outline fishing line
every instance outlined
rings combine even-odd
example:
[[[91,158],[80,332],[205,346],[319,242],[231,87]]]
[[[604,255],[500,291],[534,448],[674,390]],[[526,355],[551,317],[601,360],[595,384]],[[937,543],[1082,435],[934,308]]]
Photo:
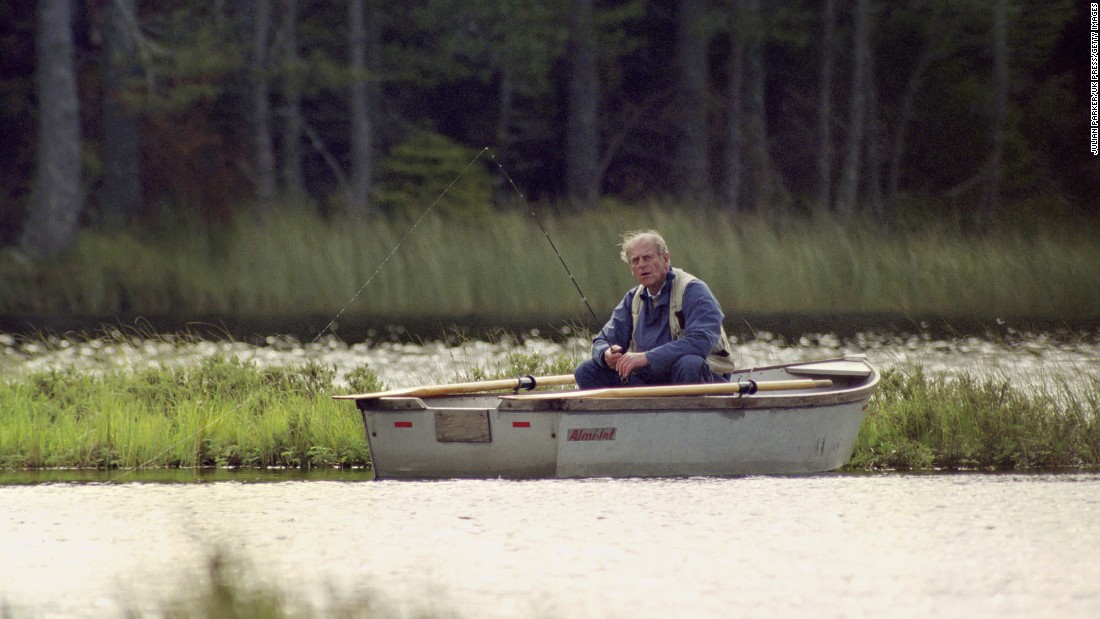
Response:
[[[489,157],[495,163],[516,193],[527,206],[528,211],[542,232],[567,273],[574,286],[598,327],[600,320],[595,313],[573,274],[566,263],[563,257],[535,212],[532,206],[528,203],[524,194],[520,191],[511,177],[496,158],[494,154]]]
[[[315,343],[340,317],[353,302],[357,299],[404,243],[430,212],[447,193],[490,147],[485,147],[472,159],[421,214],[416,221],[385,257],[366,281],[349,301],[343,306],[326,326],[320,330],[310,343]]]
[[[467,164],[424,211],[398,242],[383,259],[365,282],[328,323],[325,327],[320,330],[310,343],[316,343],[324,333],[332,327],[346,310],[362,293],[370,284],[415,230],[440,201],[473,165],[488,151],[490,147],[485,147]],[[121,475],[109,481],[116,482],[137,470],[146,468],[148,464],[157,460],[173,449],[201,434],[205,434],[211,428],[225,418],[241,409],[259,394],[254,392],[248,397],[220,415],[211,420],[200,429],[179,440],[139,465],[136,469],[128,470]]]

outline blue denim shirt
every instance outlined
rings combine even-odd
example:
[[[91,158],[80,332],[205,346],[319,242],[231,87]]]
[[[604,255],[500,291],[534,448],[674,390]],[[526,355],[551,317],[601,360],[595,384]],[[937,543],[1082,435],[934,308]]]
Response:
[[[685,320],[682,336],[673,342],[669,329],[671,284],[675,275],[670,269],[667,279],[657,295],[651,295],[647,289],[642,289],[643,303],[639,315],[639,325],[633,333],[638,351],[646,353],[653,372],[667,373],[678,358],[687,355],[707,356],[718,341],[724,316],[717,301],[705,283],[697,279],[690,282],[684,290],[683,309]],[[607,367],[603,359],[604,352],[613,345],[619,345],[625,352],[629,349],[632,332],[632,302],[637,286],[628,292],[614,310],[610,319],[593,340],[592,358],[602,367]]]

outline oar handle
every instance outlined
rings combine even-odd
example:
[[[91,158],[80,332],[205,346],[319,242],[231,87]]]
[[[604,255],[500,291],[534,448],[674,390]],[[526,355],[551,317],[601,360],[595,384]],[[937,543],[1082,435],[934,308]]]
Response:
[[[335,395],[332,399],[341,400],[375,399],[385,397],[425,397],[504,390],[531,390],[540,386],[571,385],[575,383],[573,374],[538,377],[530,375],[516,378],[496,380],[421,386],[360,394],[348,395]]]

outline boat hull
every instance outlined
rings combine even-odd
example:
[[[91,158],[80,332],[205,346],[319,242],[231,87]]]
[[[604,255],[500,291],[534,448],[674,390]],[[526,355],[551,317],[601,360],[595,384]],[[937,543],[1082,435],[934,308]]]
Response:
[[[867,404],[879,380],[876,371],[862,358],[847,358],[814,363],[774,367],[738,372],[734,380],[774,381],[795,378],[829,378],[833,387],[738,395],[679,396],[638,398],[530,397],[477,394],[426,398],[402,397],[356,400],[364,421],[376,479],[656,477],[815,473],[839,468],[849,460]]]

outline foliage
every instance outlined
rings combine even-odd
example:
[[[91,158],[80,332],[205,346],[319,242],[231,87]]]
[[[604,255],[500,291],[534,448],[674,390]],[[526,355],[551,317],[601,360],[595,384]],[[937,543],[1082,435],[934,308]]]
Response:
[[[377,161],[395,157],[389,168],[376,167],[376,177],[393,175],[378,195],[395,213],[420,212],[454,176],[455,163],[430,171],[430,161],[400,150],[424,126],[466,148],[494,147],[507,155],[508,170],[526,196],[562,198],[567,163],[561,154],[568,139],[572,2],[430,0],[412,3],[387,0],[369,3],[368,74],[354,76],[349,68],[346,4],[300,2],[297,15],[279,15],[263,73],[274,82],[301,86],[301,110],[310,136],[300,136],[309,195],[319,205],[340,194],[351,149],[347,87],[354,78],[370,82]],[[137,72],[122,93],[105,92],[99,57],[112,30],[103,26],[103,3],[78,11],[75,24],[90,222],[104,205],[102,158],[104,97],[117,96],[142,122],[142,181],[146,211],[141,226],[183,210],[210,224],[224,222],[252,197],[249,71],[256,3],[172,2],[141,3],[129,35],[137,34]],[[968,219],[980,205],[989,139],[991,4],[977,0],[922,0],[878,5],[872,26],[877,140],[884,154],[902,144],[897,161],[879,161],[879,168],[897,167],[900,194],[889,196],[888,214],[906,195],[917,198],[924,217]],[[1082,214],[1097,191],[1097,161],[1081,159],[1079,145],[1088,128],[1081,110],[1088,92],[1076,86],[1087,72],[1083,56],[1072,54],[1088,4],[1056,0],[1039,3],[1009,2],[1010,81],[1002,217],[1049,207]],[[594,3],[600,86],[600,129],[606,196],[620,198],[664,196],[672,189],[677,116],[684,111],[676,94],[676,3],[626,0]],[[808,210],[816,146],[805,136],[814,135],[820,47],[821,3],[765,2],[758,42],[764,47],[769,145],[782,196],[757,212]],[[0,119],[9,130],[0,139],[8,163],[0,173],[0,244],[11,244],[25,216],[36,149],[31,118],[35,116],[35,3],[7,3],[0,10],[0,38],[7,53],[0,62]],[[696,31],[710,43],[708,122],[717,129],[727,120],[728,42],[743,29],[714,4]],[[850,73],[851,20],[844,11],[838,17],[836,82]],[[480,180],[468,200],[440,206],[455,217],[488,212]],[[711,132],[713,168],[730,145],[722,131]],[[288,23],[297,27],[298,53],[285,53]],[[288,102],[276,87],[269,102],[279,114]],[[868,187],[891,169],[868,170],[861,181]],[[833,108],[842,112],[851,102],[838,90]],[[839,126],[833,151],[838,153],[848,131]],[[413,150],[428,154],[444,147],[423,144]],[[908,121],[900,111],[908,99],[914,114]]]
[[[282,619],[320,617],[375,618],[402,617],[425,618],[436,615],[425,610],[411,614],[393,607],[372,595],[357,595],[350,599],[335,599],[323,613],[290,595],[281,587],[256,577],[254,567],[228,550],[217,547],[208,553],[205,574],[190,584],[188,595],[164,601],[152,616],[173,619],[209,618],[230,619]],[[126,617],[140,619],[146,616],[139,608],[127,608]]]
[[[928,375],[919,367],[911,372],[886,371],[868,410],[850,468],[928,469],[1025,469],[1093,465],[1100,463],[1100,385],[1074,386],[1067,382],[1045,381],[1036,389],[1025,389],[1006,379],[977,379],[965,374],[957,378]]]
[[[486,368],[477,366],[464,368],[456,375],[455,380],[464,382],[469,381],[508,379],[527,376],[551,376],[571,374],[580,362],[580,358],[569,356],[549,358],[537,351],[514,351],[507,354],[499,364],[494,367]]]
[[[235,357],[215,354],[179,367],[97,373],[70,369],[42,371],[0,383],[0,468],[34,469],[60,467],[115,469],[171,467],[332,467],[367,466],[369,459],[361,421],[352,406],[331,400],[336,370],[312,361],[296,367],[263,368]],[[930,374],[919,367],[909,370],[887,369],[866,413],[849,469],[946,470],[977,469],[989,470],[1100,466],[1100,384],[1090,377],[1058,376],[1022,384],[1014,380]],[[574,356],[549,357],[534,348],[518,346],[495,366],[462,368],[454,378],[459,381],[569,374],[581,359]],[[348,370],[345,380],[354,392],[384,389],[375,372],[365,365]]]
[[[37,373],[15,383],[0,384],[0,399],[7,403],[0,413],[0,465],[15,468],[70,467],[111,469],[116,468],[234,466],[288,466],[306,468],[326,466],[365,466],[369,461],[361,425],[354,411],[331,400],[336,370],[312,361],[296,367],[258,367],[255,363],[217,354],[181,367],[112,372],[100,375],[69,370]]]
[[[441,135],[430,132],[421,132],[394,147],[392,153],[379,163],[379,180],[373,189],[373,200],[385,213],[414,219],[431,209],[445,218],[462,220],[468,222],[482,222],[491,212],[492,180],[478,151],[458,144]]]
[[[383,391],[387,388],[376,372],[367,364],[363,364],[347,372],[345,379],[353,393],[363,393]]]

